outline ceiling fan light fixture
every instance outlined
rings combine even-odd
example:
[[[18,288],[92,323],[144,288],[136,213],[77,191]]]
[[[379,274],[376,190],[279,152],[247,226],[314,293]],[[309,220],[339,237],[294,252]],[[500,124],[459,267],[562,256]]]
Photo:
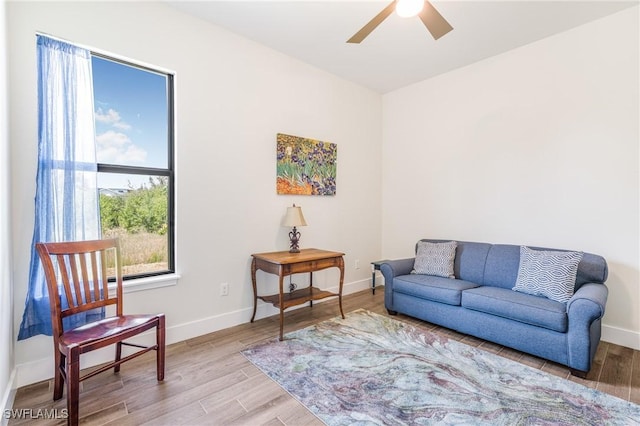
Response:
[[[401,17],[413,17],[419,14],[422,10],[424,6],[424,0],[396,0],[396,13]]]
[[[387,18],[393,13],[394,9],[399,16],[406,17],[410,17],[418,15],[420,19],[435,40],[450,32],[453,28],[447,21],[433,6],[428,0],[393,0],[388,5],[347,41],[347,43],[360,43]]]

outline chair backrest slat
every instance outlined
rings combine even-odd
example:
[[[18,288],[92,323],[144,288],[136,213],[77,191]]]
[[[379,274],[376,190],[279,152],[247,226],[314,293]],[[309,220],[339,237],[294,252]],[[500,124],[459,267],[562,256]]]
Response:
[[[70,273],[71,271],[70,277],[73,287],[75,302],[72,304],[70,301],[69,306],[78,306],[82,304],[81,290],[80,285],[80,281],[78,275],[76,255],[68,255],[67,259],[70,269]]]
[[[100,266],[97,261],[96,251],[90,253],[91,259],[91,263],[93,266],[91,270],[92,272],[93,296],[93,301],[97,301],[103,298],[103,294],[98,276],[98,273],[102,271],[98,267]],[[105,276],[104,281],[105,282],[107,281]]]
[[[56,320],[53,325],[54,333],[59,335],[63,332],[62,325],[62,318],[82,312],[115,304],[118,316],[122,314],[121,302],[122,294],[122,274],[120,264],[119,244],[117,239],[104,240],[52,243],[37,243],[36,246],[44,267],[50,298],[50,307]],[[109,273],[115,280],[115,291],[109,296]],[[110,267],[108,263],[113,258],[115,262],[114,268]],[[66,299],[68,306],[62,304],[62,296]],[[52,293],[58,297],[51,297]]]
[[[82,303],[85,304],[92,302],[92,295],[90,287],[90,282],[88,274],[89,271],[87,267],[87,254],[80,254],[78,255],[80,262],[80,271],[82,275],[82,280],[84,296]],[[89,262],[89,267],[93,268],[92,264]]]
[[[66,299],[69,307],[75,306],[75,301],[73,295],[73,291],[71,287],[71,283],[66,265],[68,256],[61,254],[56,255],[58,268],[57,268],[61,278]]]
[[[79,253],[75,255],[71,254],[68,259],[71,267],[71,275],[73,282],[73,288],[75,292],[75,306],[79,306],[83,304],[82,291],[83,293],[82,283],[80,277],[81,272],[78,271],[78,259],[82,257]]]

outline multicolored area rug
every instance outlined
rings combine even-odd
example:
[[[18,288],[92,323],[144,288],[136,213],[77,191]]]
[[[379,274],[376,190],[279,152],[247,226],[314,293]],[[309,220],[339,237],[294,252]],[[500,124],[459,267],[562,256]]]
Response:
[[[336,318],[286,335],[284,341],[271,340],[244,350],[243,355],[290,393],[328,425],[403,425],[407,424],[476,425],[640,425],[640,406],[461,343],[381,315],[362,310],[347,314],[346,319]]]

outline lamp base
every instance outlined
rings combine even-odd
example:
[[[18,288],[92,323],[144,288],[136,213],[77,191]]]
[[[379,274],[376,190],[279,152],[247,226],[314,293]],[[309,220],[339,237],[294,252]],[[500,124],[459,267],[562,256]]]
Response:
[[[299,248],[299,244],[300,232],[298,232],[295,226],[294,226],[292,230],[289,234],[290,240],[290,253],[298,253],[300,252]]]

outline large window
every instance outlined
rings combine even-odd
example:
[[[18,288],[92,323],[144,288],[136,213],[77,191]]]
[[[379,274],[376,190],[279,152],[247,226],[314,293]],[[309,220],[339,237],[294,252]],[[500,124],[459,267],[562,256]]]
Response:
[[[100,211],[103,238],[116,237],[120,238],[125,279],[174,272],[173,133],[173,75],[98,55],[93,53],[92,58],[98,173],[98,185],[100,193]]]

